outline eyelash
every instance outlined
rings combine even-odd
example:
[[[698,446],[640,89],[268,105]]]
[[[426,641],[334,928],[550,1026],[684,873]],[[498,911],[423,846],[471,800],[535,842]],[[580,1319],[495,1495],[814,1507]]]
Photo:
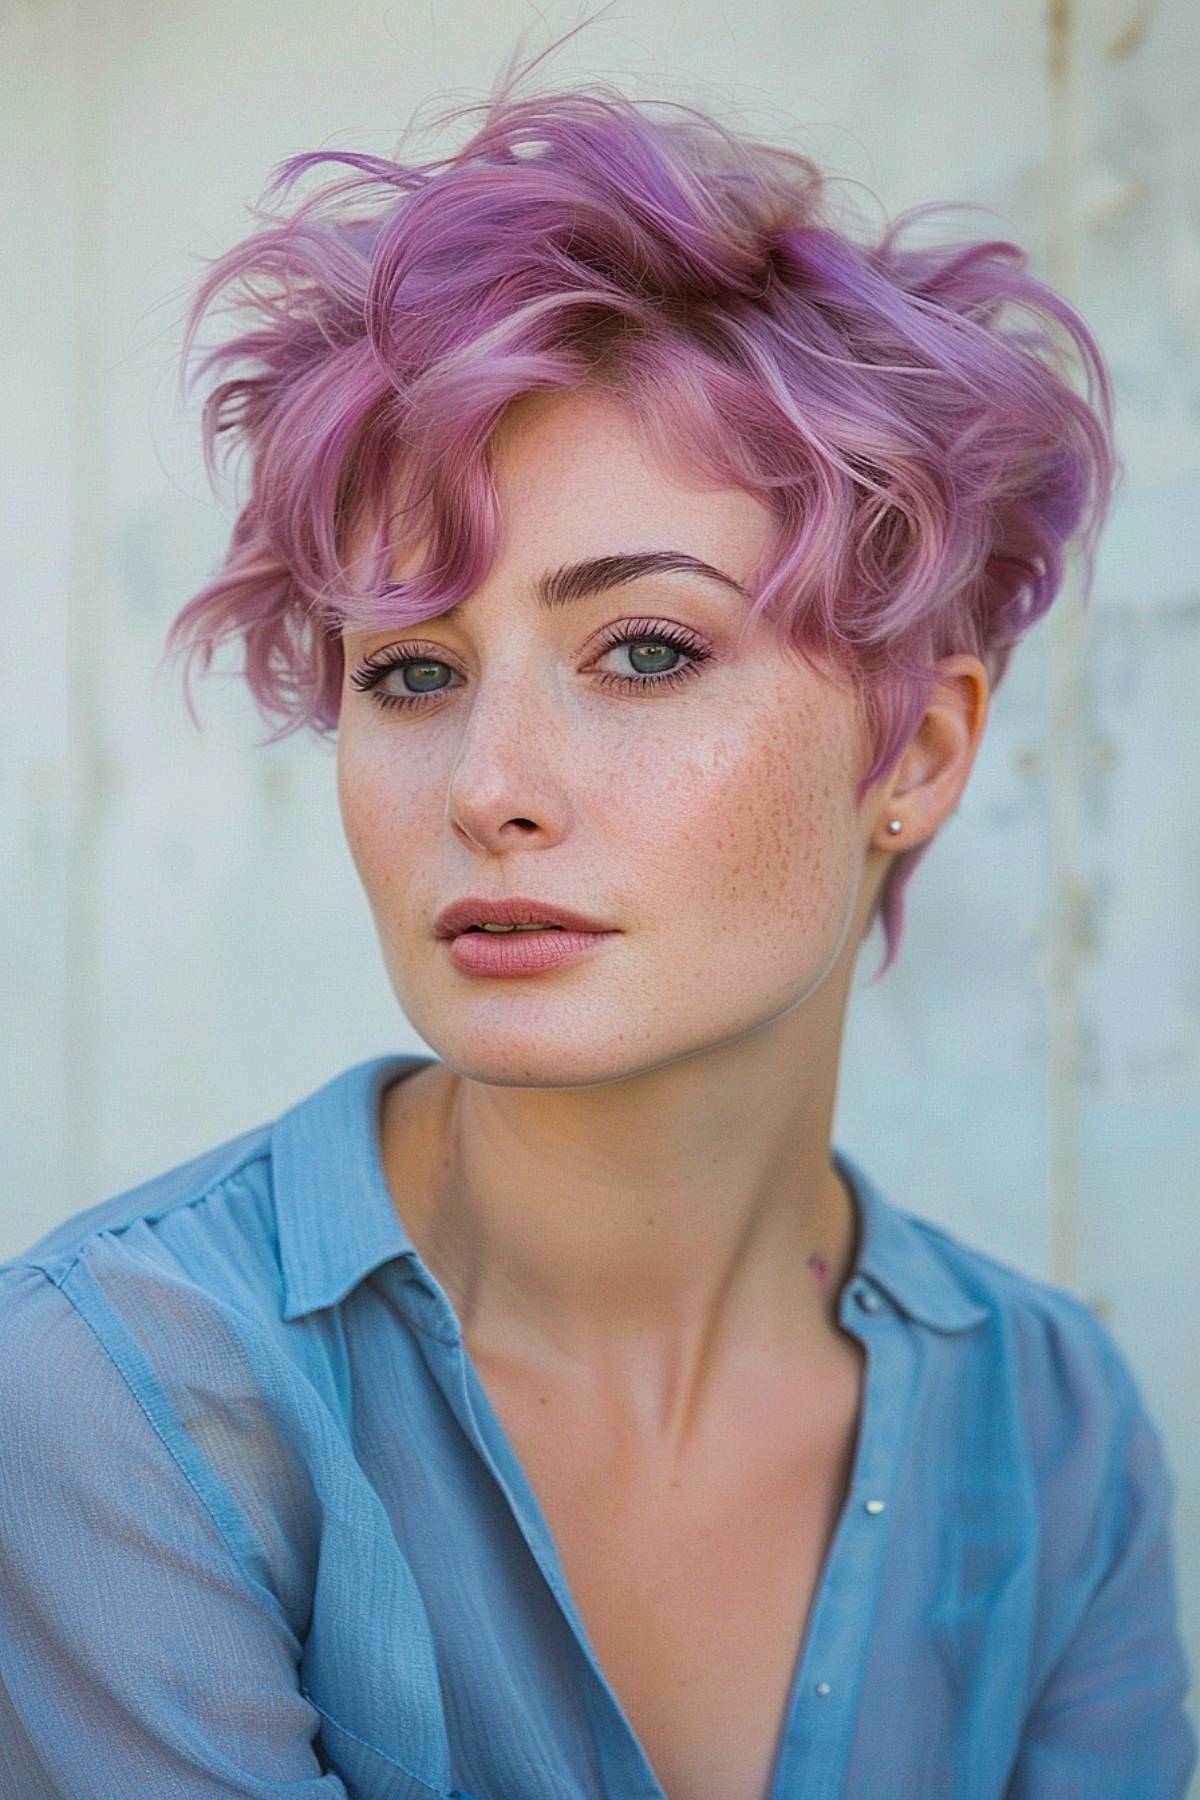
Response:
[[[616,686],[625,692],[677,685],[694,677],[713,654],[690,634],[670,625],[657,625],[652,621],[636,620],[612,627],[603,636],[603,653],[624,644],[666,644],[685,653],[690,659],[689,666],[658,674],[626,676],[610,671],[603,672],[598,679],[604,687]],[[446,662],[443,657],[411,654],[398,655],[394,649],[374,653],[358,666],[350,678],[352,685],[362,691],[375,690],[386,674],[413,663]],[[423,694],[388,694],[372,691],[372,698],[379,706],[408,709],[440,698],[453,690],[446,688]],[[422,650],[422,645],[405,646],[409,651]]]

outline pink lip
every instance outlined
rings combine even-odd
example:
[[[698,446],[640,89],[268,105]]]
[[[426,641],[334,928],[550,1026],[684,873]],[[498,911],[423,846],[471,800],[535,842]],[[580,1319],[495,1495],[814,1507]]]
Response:
[[[435,931],[438,936],[451,937],[472,927],[487,923],[510,924],[546,923],[559,926],[566,931],[591,933],[608,931],[603,922],[543,899],[514,895],[494,899],[478,896],[467,896],[444,907],[435,918]]]
[[[581,958],[604,942],[621,934],[617,931],[580,932],[559,930],[497,934],[468,930],[446,941],[449,954],[456,967],[463,973],[499,977],[530,975],[556,969]]]

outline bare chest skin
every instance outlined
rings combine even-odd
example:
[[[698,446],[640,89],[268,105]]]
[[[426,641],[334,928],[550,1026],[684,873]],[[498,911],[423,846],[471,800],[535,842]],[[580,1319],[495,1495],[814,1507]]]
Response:
[[[584,1396],[556,1397],[546,1384],[513,1378],[471,1356],[544,1513],[593,1650],[669,1800],[767,1800],[789,1696],[815,1592],[849,1484],[857,1438],[865,1353],[860,1343],[840,1331],[800,1381],[739,1404],[724,1430],[714,1427],[684,1467],[631,1470],[628,1460],[597,1444]]]

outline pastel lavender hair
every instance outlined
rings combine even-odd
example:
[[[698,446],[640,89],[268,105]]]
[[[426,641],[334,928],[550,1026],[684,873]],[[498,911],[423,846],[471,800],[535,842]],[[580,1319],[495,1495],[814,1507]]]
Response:
[[[340,631],[416,624],[463,600],[485,580],[499,545],[490,443],[511,402],[532,391],[599,387],[624,401],[657,455],[700,481],[749,490],[775,515],[772,541],[751,582],[746,625],[762,613],[809,666],[853,689],[873,752],[858,794],[891,771],[921,720],[943,655],[978,655],[996,688],[1017,642],[1053,603],[1072,539],[1083,549],[1083,599],[1091,595],[1096,541],[1121,468],[1112,445],[1112,387],[1098,346],[1078,312],[1027,270],[1024,251],[998,238],[926,248],[900,242],[909,223],[939,204],[911,208],[874,238],[835,219],[827,178],[807,156],[741,136],[692,106],[632,100],[604,83],[520,100],[505,81],[482,106],[483,121],[458,152],[425,163],[313,150],[277,164],[264,199],[320,161],[353,168],[282,216],[251,208],[263,227],[211,263],[188,312],[181,359],[185,372],[199,321],[219,289],[241,283],[226,311],[250,308],[253,327],[208,350],[196,375],[249,358],[251,371],[221,380],[203,405],[204,458],[215,482],[215,440],[226,433],[249,450],[253,482],[222,567],[172,621],[164,655],[202,651],[205,671],[220,640],[244,641],[244,674],[262,717],[325,735],[336,731],[343,677]],[[932,840],[894,855],[871,917],[883,919],[885,974],[900,947],[904,887]],[[428,544],[421,572],[397,583],[387,573],[409,545]],[[1062,366],[1068,339],[1087,372],[1087,401],[1073,391]],[[1024,329],[1001,328],[1006,307],[1021,314]]]

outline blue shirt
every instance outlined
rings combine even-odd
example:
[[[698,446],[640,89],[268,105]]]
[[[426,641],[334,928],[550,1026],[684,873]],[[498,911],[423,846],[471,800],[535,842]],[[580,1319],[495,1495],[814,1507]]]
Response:
[[[64,1222],[0,1269],[0,1790],[3,1800],[164,1800],[360,1796],[364,1800],[664,1800],[663,1790],[590,1644],[536,1497],[472,1366],[454,1309],[401,1226],[382,1167],[378,1110],[383,1087],[431,1059],[389,1054],[346,1069],[279,1117]],[[797,1658],[770,1800],[1183,1800],[1197,1748],[1184,1706],[1189,1677],[1177,1628],[1169,1475],[1160,1438],[1112,1336],[1079,1300],[995,1261],[888,1202],[857,1163],[833,1148],[858,1210],[856,1263],[837,1300],[840,1325],[866,1346],[864,1402],[852,1476]]]

